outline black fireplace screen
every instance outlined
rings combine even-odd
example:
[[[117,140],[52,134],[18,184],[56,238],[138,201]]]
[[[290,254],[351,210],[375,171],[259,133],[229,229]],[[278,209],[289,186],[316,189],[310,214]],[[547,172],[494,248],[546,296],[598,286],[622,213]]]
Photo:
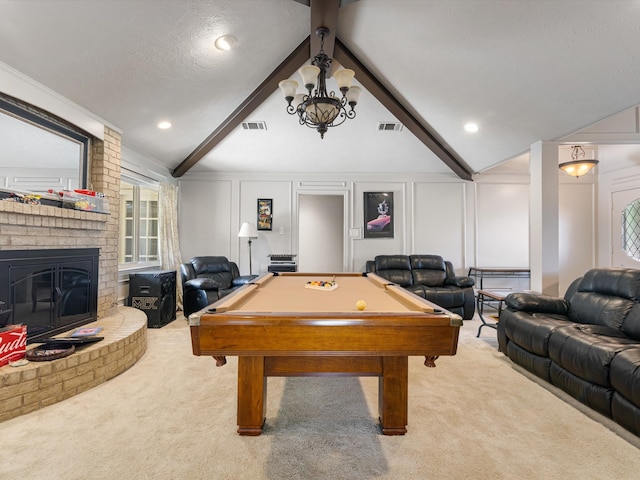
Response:
[[[95,320],[97,315],[98,249],[57,249],[51,250],[0,251],[0,302],[4,302],[4,313],[0,319],[0,327],[9,324],[21,324],[27,326],[27,337],[30,342],[62,332]]]

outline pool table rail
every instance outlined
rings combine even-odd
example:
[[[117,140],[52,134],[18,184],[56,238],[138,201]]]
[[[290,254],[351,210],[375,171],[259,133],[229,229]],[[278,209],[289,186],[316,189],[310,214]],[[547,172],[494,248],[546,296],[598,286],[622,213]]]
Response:
[[[217,324],[208,329],[206,324],[191,327],[192,347],[194,355],[227,356],[257,355],[274,356],[306,356],[339,355],[368,356],[368,355],[391,356],[401,355],[422,356],[456,355],[459,329],[448,325],[410,325],[402,326],[390,323],[378,325],[300,325],[282,324],[278,325],[252,324]]]

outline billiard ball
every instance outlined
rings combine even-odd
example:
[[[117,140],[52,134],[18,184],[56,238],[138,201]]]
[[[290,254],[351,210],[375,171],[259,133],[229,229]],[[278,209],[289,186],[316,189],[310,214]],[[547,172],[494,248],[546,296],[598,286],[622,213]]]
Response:
[[[358,300],[356,303],[356,308],[361,311],[365,309],[366,308],[366,304],[365,301],[361,300]]]

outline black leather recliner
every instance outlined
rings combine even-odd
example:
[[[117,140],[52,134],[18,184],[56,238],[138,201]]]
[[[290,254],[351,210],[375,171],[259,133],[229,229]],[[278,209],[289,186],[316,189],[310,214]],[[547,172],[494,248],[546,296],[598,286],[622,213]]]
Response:
[[[225,256],[199,256],[192,258],[189,262],[181,264],[180,268],[183,290],[183,308],[185,317],[215,302],[243,285],[251,282],[258,275],[240,276],[236,262],[229,261]]]
[[[472,319],[475,312],[474,287],[475,282],[473,278],[466,276],[456,276],[452,263],[437,255],[380,255],[371,260],[366,262],[366,271],[375,273],[389,281],[397,284],[417,295],[438,305],[443,308],[459,315],[465,320]]]
[[[554,385],[595,410],[609,417],[635,434],[640,436],[640,270],[616,268],[591,269],[571,284],[563,298],[531,293],[512,293],[505,298],[506,309],[501,312],[497,332],[499,349],[514,362]]]

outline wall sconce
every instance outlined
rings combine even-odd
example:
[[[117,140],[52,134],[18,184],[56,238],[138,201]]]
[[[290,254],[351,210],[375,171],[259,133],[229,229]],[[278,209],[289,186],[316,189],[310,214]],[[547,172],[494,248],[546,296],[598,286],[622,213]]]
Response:
[[[583,147],[579,146],[572,146],[572,151],[571,155],[572,161],[566,162],[559,164],[559,168],[568,174],[577,178],[587,173],[600,162],[595,159],[585,159],[585,153]]]

